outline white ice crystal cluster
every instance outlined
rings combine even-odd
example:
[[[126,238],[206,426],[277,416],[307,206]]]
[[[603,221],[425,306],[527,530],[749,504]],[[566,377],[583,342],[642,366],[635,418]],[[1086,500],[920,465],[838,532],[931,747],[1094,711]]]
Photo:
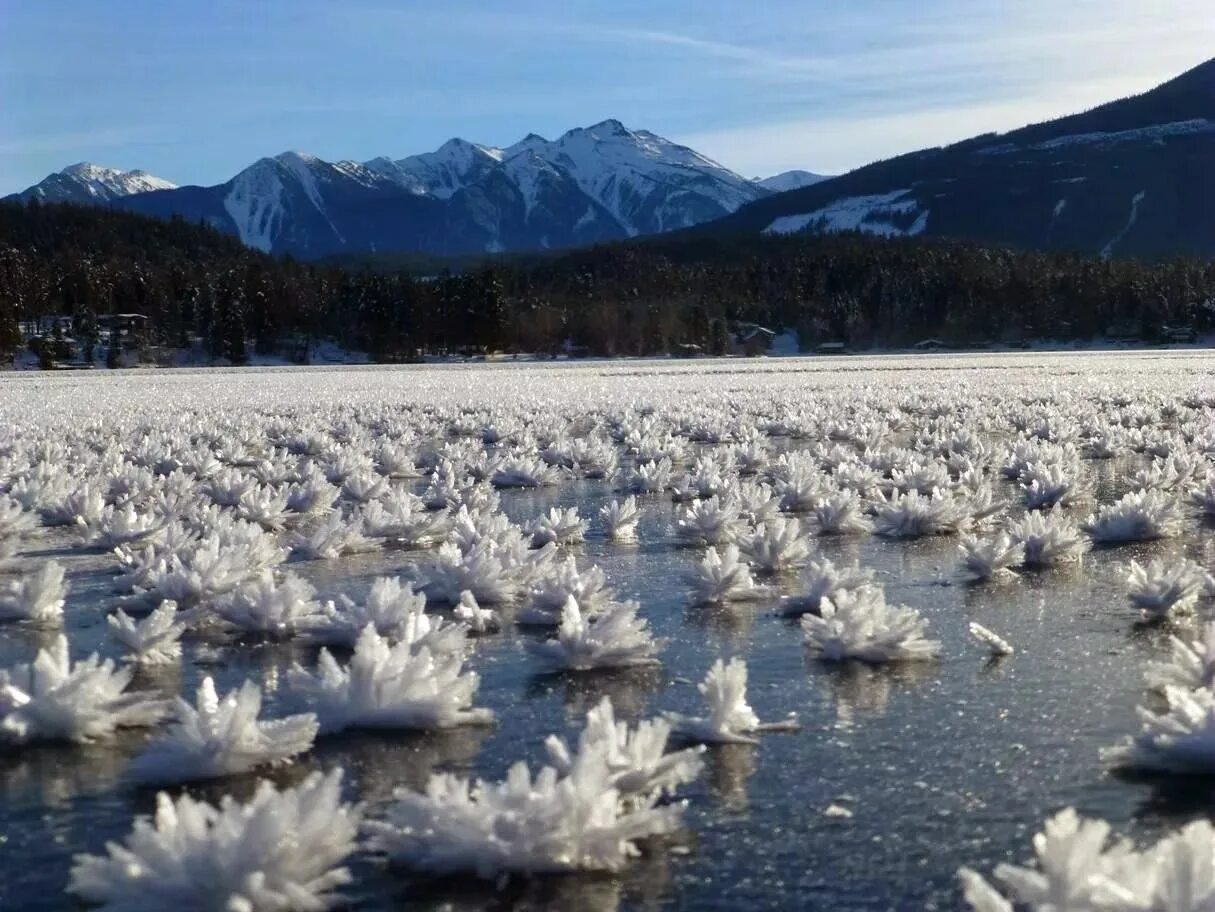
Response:
[[[305,714],[274,720],[261,720],[262,692],[258,686],[250,682],[220,698],[210,677],[205,677],[199,687],[194,706],[180,697],[176,703],[176,722],[170,729],[149,743],[131,764],[130,774],[134,780],[145,783],[164,784],[219,778],[251,771],[260,767],[283,763],[311,748],[318,729],[316,716]]]
[[[1082,818],[1070,807],[1051,817],[1033,841],[1036,864],[1032,868],[1002,863],[995,869],[995,878],[1012,898],[1008,898],[978,873],[964,867],[959,873],[966,902],[974,912],[1012,912],[1016,908],[1039,912],[1097,912],[1139,912],[1152,909],[1161,912],[1193,912],[1215,904],[1215,828],[1206,820],[1196,821],[1140,851],[1126,840],[1110,841],[1111,826],[1103,820]]]
[[[295,787],[278,792],[269,782],[261,782],[253,798],[244,805],[227,796],[217,806],[185,795],[175,799],[163,792],[158,795],[154,818],[139,818],[123,843],[109,842],[105,856],[77,855],[67,891],[106,910],[210,909],[237,912],[323,912],[340,904],[339,889],[352,881],[343,863],[356,847],[362,809],[341,802],[341,770],[324,775],[314,774]]]
[[[940,643],[925,637],[927,622],[912,608],[887,605],[883,590],[877,586],[841,591],[835,599],[823,601],[818,614],[807,614],[802,617],[801,623],[806,645],[814,655],[824,661],[841,661],[851,659],[877,664],[895,661],[917,661],[935,658],[940,650]]]
[[[618,871],[638,852],[638,841],[671,833],[680,825],[684,803],[661,800],[663,796],[698,775],[701,766],[696,752],[664,753],[667,731],[665,721],[643,722],[635,731],[615,721],[610,701],[605,700],[590,715],[575,752],[559,739],[550,739],[546,746],[554,763],[533,775],[524,762],[514,764],[502,782],[471,781],[451,774],[434,774],[423,793],[399,790],[380,818],[368,820],[369,846],[393,862],[434,874],[467,872],[486,879],[497,879],[504,874],[536,875],[580,871]]]
[[[749,704],[746,697],[747,669],[745,662],[736,656],[727,663],[720,659],[715,662],[698,688],[704,699],[708,713],[705,717],[691,717],[676,713],[666,714],[672,730],[685,739],[709,744],[756,743],[754,735],[766,731],[793,731],[799,729],[796,714],[792,713],[785,720],[774,723],[762,723]]]
[[[359,636],[349,665],[344,669],[327,649],[320,650],[316,675],[297,665],[290,671],[290,688],[319,722],[321,732],[328,734],[352,728],[437,730],[468,724],[485,724],[494,720],[490,711],[470,707],[479,682],[477,674],[463,670],[464,655],[460,652],[427,646],[428,635],[404,639],[391,646],[369,623]]]
[[[563,608],[561,622],[555,638],[539,642],[528,642],[528,650],[548,668],[555,671],[586,671],[605,668],[618,668],[658,664],[657,654],[664,645],[652,635],[645,620],[636,616],[640,606],[635,602],[616,602],[606,607],[593,619],[587,619],[575,598],[570,597]]]
[[[118,728],[153,726],[166,714],[167,707],[164,701],[142,692],[129,690],[132,673],[127,669],[117,669],[111,660],[102,660],[95,654],[75,663],[70,660],[68,638],[60,633],[51,648],[40,650],[33,663],[0,670],[0,741],[20,743],[44,740],[89,741],[113,736]]]

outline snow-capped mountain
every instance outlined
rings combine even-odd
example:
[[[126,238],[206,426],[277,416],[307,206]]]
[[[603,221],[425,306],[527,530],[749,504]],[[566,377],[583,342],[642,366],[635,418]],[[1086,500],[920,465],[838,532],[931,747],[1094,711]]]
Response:
[[[1024,248],[1072,250],[1092,255],[1150,257],[1215,254],[1215,183],[1210,178],[1210,162],[1215,159],[1215,63],[1214,59],[1146,93],[1106,104],[1085,112],[1001,134],[988,134],[946,147],[923,150],[866,166],[850,173],[752,202],[704,230],[714,232],[758,231],[774,234],[855,230],[873,234],[957,237]]]
[[[756,178],[753,182],[759,186],[773,193],[786,192],[815,184],[831,178],[827,175],[822,175],[802,170],[791,170],[766,178]]]
[[[693,150],[643,130],[633,131],[612,119],[547,140],[533,133],[504,149],[453,138],[434,151],[397,159],[381,157],[364,162],[330,162],[296,151],[258,160],[222,185],[177,188],[160,181],[128,195],[73,197],[73,201],[107,203],[147,214],[203,220],[261,250],[307,258],[372,251],[419,251],[440,254],[555,249],[685,228],[716,219],[772,192],[761,183],[746,179]]]
[[[49,175],[37,184],[15,196],[23,201],[34,199],[46,202],[103,203],[123,197],[151,191],[175,189],[177,185],[139,170],[130,171],[108,168],[85,162],[81,162]]]

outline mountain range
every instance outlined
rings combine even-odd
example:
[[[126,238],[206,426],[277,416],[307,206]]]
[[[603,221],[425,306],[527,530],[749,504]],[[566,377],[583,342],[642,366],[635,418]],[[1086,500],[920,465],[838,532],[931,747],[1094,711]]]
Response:
[[[1141,95],[1114,101],[1086,112],[1000,134],[988,134],[942,148],[924,150],[868,165],[844,175],[755,201],[710,226],[710,231],[784,233],[855,230],[882,235],[916,235],[962,238],[1026,248],[1076,251],[1092,255],[1154,257],[1215,254],[1215,59]]]
[[[206,222],[261,250],[305,259],[372,251],[412,251],[447,254],[565,248],[686,228],[719,218],[779,190],[807,185],[823,178],[802,170],[750,181],[693,150],[644,130],[632,131],[614,119],[572,130],[551,141],[532,134],[505,149],[452,139],[433,152],[403,158],[329,162],[305,153],[289,152],[257,161],[220,186],[177,186],[139,172],[124,172],[82,164],[53,175],[10,199],[101,203],[145,214]]]
[[[1215,255],[1215,59],[1153,89],[1079,114],[877,162],[833,178],[796,170],[764,179],[747,179],[689,148],[613,120],[570,131],[551,141],[533,134],[506,148],[452,139],[433,152],[396,159],[328,162],[296,151],[260,159],[222,185],[178,187],[140,171],[123,172],[78,163],[11,198],[103,204],[161,217],[176,215],[210,224],[261,250],[310,259],[342,254],[416,252],[444,255],[565,248],[681,230],[714,234],[855,231],[894,236],[922,235],[1111,256]]]

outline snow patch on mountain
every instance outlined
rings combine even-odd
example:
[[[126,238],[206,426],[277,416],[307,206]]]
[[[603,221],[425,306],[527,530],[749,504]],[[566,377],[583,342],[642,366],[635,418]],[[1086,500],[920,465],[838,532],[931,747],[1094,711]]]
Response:
[[[456,138],[446,142],[436,151],[407,157],[393,162],[398,173],[410,184],[422,188],[425,193],[440,199],[448,199],[472,182],[473,178],[489,167],[502,162],[504,155],[503,150],[472,143],[462,139]]]
[[[764,234],[792,234],[811,228],[823,233],[857,231],[880,236],[913,236],[923,233],[927,226],[928,211],[921,211],[914,222],[907,228],[901,228],[893,223],[892,216],[910,214],[920,208],[915,198],[906,198],[910,191],[904,188],[890,193],[842,198],[810,213],[780,217],[772,221],[764,230]]]
[[[232,219],[242,243],[265,252],[272,251],[275,239],[282,227],[284,211],[283,206],[284,187],[272,159],[263,159],[239,174],[232,180],[230,190],[223,202],[224,208]]]
[[[1113,256],[1117,246],[1126,236],[1137,222],[1140,206],[1146,196],[1146,191],[1140,191],[1132,199],[1131,209],[1127,223],[1102,249],[1100,254],[1102,258],[1108,260]]]
[[[80,162],[48,176],[37,184],[14,196],[22,200],[36,199],[45,202],[103,203],[126,196],[158,190],[174,190],[178,185],[140,170],[127,171],[100,166],[87,162]]]

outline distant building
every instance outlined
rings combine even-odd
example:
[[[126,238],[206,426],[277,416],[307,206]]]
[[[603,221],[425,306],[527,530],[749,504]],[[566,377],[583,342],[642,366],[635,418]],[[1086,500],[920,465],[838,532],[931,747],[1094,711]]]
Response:
[[[734,327],[731,354],[750,356],[757,356],[766,354],[770,349],[776,333],[772,330],[756,324],[748,323],[739,323]]]
[[[936,339],[925,339],[912,346],[916,351],[938,351],[945,348],[945,344],[942,340]]]
[[[1162,328],[1162,334],[1167,342],[1174,343],[1192,343],[1197,341],[1197,331],[1191,326],[1169,326],[1167,325]]]
[[[822,355],[842,355],[848,353],[847,344],[841,341],[828,341],[819,344],[816,349],[816,353]]]

